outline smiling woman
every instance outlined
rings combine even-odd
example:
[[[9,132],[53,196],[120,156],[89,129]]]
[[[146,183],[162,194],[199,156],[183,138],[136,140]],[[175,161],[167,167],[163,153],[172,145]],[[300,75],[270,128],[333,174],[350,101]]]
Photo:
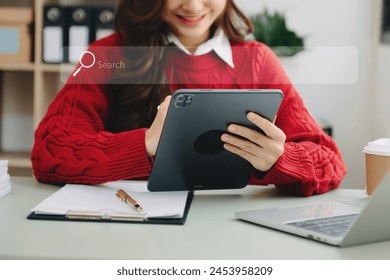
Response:
[[[147,179],[150,175],[167,112],[171,94],[178,89],[277,89],[283,92],[284,98],[274,123],[254,113],[249,113],[245,116],[256,129],[237,124],[229,124],[219,137],[225,153],[232,153],[248,161],[253,168],[248,184],[266,185],[272,184],[289,193],[306,196],[323,193],[338,187],[346,172],[342,157],[335,143],[312,118],[295,88],[291,83],[273,52],[265,44],[246,40],[253,31],[252,22],[238,9],[233,0],[120,0],[116,21],[116,33],[92,44],[89,49],[100,47],[144,47],[143,51],[119,52],[126,67],[122,69],[122,64],[100,64],[106,71],[98,71],[93,80],[103,81],[99,84],[82,79],[91,75],[77,77],[81,82],[76,84],[71,77],[50,106],[49,110],[36,131],[32,158],[34,173],[39,181],[50,183],[82,183],[98,184],[115,180],[142,178]],[[106,58],[112,54],[101,51]],[[181,161],[177,169],[187,164]],[[114,60],[101,59],[110,63]],[[130,82],[118,84],[124,80]]]

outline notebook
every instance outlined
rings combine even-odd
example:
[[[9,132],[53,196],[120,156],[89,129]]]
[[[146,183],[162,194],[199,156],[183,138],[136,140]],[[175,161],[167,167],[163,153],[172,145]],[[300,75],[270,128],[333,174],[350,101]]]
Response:
[[[147,182],[143,181],[118,181],[100,185],[87,185],[67,184],[56,192],[31,209],[32,212],[27,219],[90,221],[119,222],[132,222],[155,223],[178,224],[184,224],[193,197],[193,193],[188,191],[168,192],[152,193],[147,190]],[[119,199],[116,194],[119,189],[123,190],[128,194],[143,208],[143,212],[138,212],[136,208],[129,205]]]
[[[390,172],[377,187],[377,189],[371,197],[367,197],[366,202],[364,207],[335,201],[309,205],[299,205],[294,207],[272,208],[237,212],[236,217],[242,220],[281,231],[297,235],[329,244],[342,247],[374,242],[382,241],[390,239],[390,219],[388,213],[390,213]]]

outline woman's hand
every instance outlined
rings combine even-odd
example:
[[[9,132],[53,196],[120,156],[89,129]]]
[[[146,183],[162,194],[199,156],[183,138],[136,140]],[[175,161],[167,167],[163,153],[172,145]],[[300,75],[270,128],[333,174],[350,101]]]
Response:
[[[160,104],[158,108],[158,112],[150,128],[146,131],[145,138],[145,143],[146,149],[148,156],[154,156],[156,153],[157,148],[161,135],[162,130],[165,120],[171,98],[171,96],[167,96],[164,101],[164,102]]]
[[[247,118],[265,133],[264,135],[252,129],[234,124],[228,126],[228,131],[231,133],[242,137],[242,138],[227,134],[222,135],[221,140],[225,142],[224,146],[226,150],[238,155],[250,162],[255,169],[265,172],[269,170],[276,162],[283,153],[284,151],[284,144],[286,140],[286,136],[282,130],[266,119],[254,113],[248,113]]]

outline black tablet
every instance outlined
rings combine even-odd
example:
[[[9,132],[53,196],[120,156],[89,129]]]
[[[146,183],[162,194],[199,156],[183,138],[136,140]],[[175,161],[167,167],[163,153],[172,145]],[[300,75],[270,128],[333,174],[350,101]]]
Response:
[[[156,154],[153,167],[149,178],[148,187],[149,191],[213,190],[220,189],[233,189],[242,188],[246,186],[253,170],[251,164],[244,159],[224,149],[221,135],[227,132],[228,125],[233,123],[257,129],[247,118],[247,112],[254,112],[273,122],[283,97],[283,93],[279,90],[186,90],[177,90],[172,97]]]

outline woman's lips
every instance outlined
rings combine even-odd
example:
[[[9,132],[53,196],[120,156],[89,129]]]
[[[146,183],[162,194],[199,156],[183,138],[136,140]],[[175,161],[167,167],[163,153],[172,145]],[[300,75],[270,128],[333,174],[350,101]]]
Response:
[[[200,23],[206,16],[207,15],[195,16],[189,16],[177,15],[177,18],[183,23],[187,25],[196,25]]]

